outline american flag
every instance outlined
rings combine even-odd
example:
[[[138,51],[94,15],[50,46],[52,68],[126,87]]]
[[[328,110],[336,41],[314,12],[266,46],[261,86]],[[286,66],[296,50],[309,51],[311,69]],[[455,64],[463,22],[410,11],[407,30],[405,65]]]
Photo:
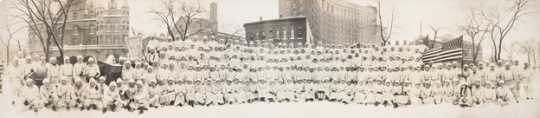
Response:
[[[463,42],[463,38],[462,36],[457,38],[443,43],[439,46],[430,49],[422,54],[422,61],[426,64],[430,64],[444,62],[453,61],[457,61],[461,60],[464,56]]]

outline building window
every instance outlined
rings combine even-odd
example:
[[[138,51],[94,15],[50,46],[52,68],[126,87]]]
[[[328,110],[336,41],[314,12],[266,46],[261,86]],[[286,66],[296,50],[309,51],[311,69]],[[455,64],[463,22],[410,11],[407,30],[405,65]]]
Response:
[[[294,27],[291,31],[291,40],[294,40],[295,39],[295,35],[294,31],[295,33]]]

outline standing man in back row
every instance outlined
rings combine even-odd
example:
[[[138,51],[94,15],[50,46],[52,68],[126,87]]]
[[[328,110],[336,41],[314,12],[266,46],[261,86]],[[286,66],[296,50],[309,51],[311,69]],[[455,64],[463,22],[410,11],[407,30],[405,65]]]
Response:
[[[93,58],[95,57],[92,57],[88,58],[88,63],[84,69],[83,72],[83,74],[87,82],[89,82],[89,79],[92,78],[99,78],[100,74],[101,75],[98,64],[97,63],[95,59]]]
[[[72,74],[73,76],[73,82],[77,81],[81,81],[86,78],[84,76],[83,78],[83,73],[86,66],[86,65],[83,61],[83,56],[80,56],[80,55],[75,58],[77,59],[75,64],[73,64],[73,72],[72,70],[73,74]]]

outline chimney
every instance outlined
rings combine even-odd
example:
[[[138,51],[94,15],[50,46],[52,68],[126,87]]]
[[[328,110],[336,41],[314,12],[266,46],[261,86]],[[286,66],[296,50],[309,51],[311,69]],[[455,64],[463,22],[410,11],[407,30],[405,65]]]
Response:
[[[210,3],[209,20],[212,22],[212,30],[213,32],[217,32],[218,30],[218,4],[215,2],[214,2]]]

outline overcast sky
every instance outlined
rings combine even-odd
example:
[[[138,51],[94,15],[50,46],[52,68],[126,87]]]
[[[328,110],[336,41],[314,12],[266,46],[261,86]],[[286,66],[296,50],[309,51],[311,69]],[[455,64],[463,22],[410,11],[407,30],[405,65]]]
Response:
[[[463,19],[466,8],[480,8],[506,5],[506,0],[383,0],[383,17],[389,17],[392,9],[395,9],[396,14],[395,27],[393,39],[400,40],[409,40],[417,38],[420,33],[420,22],[422,22],[424,34],[431,33],[429,27],[432,25],[441,28],[440,36],[457,36],[461,34],[457,30],[457,26],[463,23]],[[214,1],[218,2],[219,26],[219,30],[223,32],[232,32],[243,29],[243,24],[249,22],[257,21],[261,16],[264,19],[273,19],[278,17],[278,0],[202,0],[201,5],[207,7],[210,1]],[[164,31],[158,20],[155,20],[156,17],[148,12],[161,6],[159,0],[129,0],[130,7],[131,23],[136,32],[141,32],[148,35],[158,34]],[[537,2],[532,2],[530,9],[536,13],[524,17],[517,25],[515,29],[510,33],[509,37],[516,39],[531,39],[536,37],[540,37],[540,22],[540,13],[538,13],[540,4]],[[369,2],[371,0],[348,0],[359,4],[374,4]],[[6,20],[4,16],[9,13],[1,12],[0,26],[3,27]],[[26,38],[26,32],[21,32],[18,38]],[[1,9],[5,9],[5,5],[0,5]]]

